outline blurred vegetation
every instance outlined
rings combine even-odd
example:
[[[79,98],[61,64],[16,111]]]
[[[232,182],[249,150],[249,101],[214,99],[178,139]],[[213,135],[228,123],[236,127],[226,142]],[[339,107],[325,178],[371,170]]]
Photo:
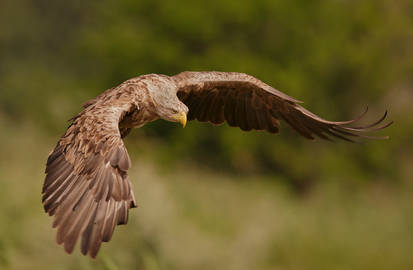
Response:
[[[413,98],[413,2],[409,0],[390,1],[252,0],[203,1],[175,0],[27,1],[3,0],[0,11],[0,175],[2,186],[0,198],[0,269],[95,269],[327,269],[410,269],[413,265],[412,250],[413,222],[410,212],[413,203],[412,190],[413,109],[410,104]],[[234,128],[191,122],[185,130],[165,121],[158,121],[133,132],[126,140],[135,167],[130,173],[138,200],[143,206],[132,212],[131,225],[118,229],[112,244],[105,245],[98,260],[92,261],[79,255],[67,256],[54,243],[49,220],[42,212],[39,194],[43,179],[43,167],[48,153],[68,125],[66,121],[80,110],[80,104],[128,78],[148,73],[175,74],[185,70],[211,70],[244,72],[253,75],[298,99],[305,101],[305,108],[331,120],[343,120],[356,116],[369,104],[371,121],[387,108],[395,124],[381,133],[392,136],[390,140],[369,142],[359,145],[304,140],[284,125],[277,136],[256,132],[246,133]]]

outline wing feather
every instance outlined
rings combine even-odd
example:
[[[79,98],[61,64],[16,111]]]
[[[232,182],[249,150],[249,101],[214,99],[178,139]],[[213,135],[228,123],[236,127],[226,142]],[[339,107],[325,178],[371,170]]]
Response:
[[[224,115],[226,120],[230,126],[236,126],[235,113],[236,102],[237,92],[233,93],[231,93],[231,96],[227,96],[227,98],[224,109]]]
[[[96,257],[102,241],[109,241],[117,224],[127,224],[129,208],[136,207],[136,201],[126,172],[132,164],[122,140],[118,125],[122,118],[133,105],[129,103],[111,99],[108,95],[102,95],[91,101],[79,115],[73,118],[73,122],[48,158],[42,199],[45,211],[54,216],[53,227],[57,228],[57,243],[62,244],[68,253],[72,252],[79,238],[81,238],[81,253]]]
[[[277,90],[257,79],[247,74],[231,72],[183,72],[172,77],[177,86],[177,95],[189,108],[189,120],[197,119],[201,121],[208,121],[215,124],[226,121],[231,126],[238,127],[245,131],[254,130],[266,130],[273,133],[278,133],[280,124],[278,120],[283,120],[302,136],[309,139],[319,138],[329,140],[336,138],[347,141],[354,142],[355,138],[378,139],[385,139],[387,136],[374,136],[364,135],[364,133],[381,130],[391,125],[392,121],[382,124],[386,118],[387,112],[378,120],[363,126],[353,126],[358,121],[367,113],[368,108],[357,118],[346,121],[328,121],[316,115],[299,105],[301,102]],[[216,99],[223,100],[221,104]],[[212,93],[214,98],[210,101]]]

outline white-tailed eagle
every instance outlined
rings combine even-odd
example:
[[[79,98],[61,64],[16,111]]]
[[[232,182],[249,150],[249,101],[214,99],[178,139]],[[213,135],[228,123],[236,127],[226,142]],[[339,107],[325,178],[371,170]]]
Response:
[[[129,209],[137,206],[127,172],[132,164],[122,139],[133,129],[160,118],[169,121],[178,122],[185,126],[187,121],[194,120],[216,124],[227,122],[229,126],[238,127],[244,131],[255,130],[265,130],[272,133],[278,133],[280,125],[279,121],[283,120],[301,135],[309,139],[319,138],[329,140],[336,138],[352,142],[357,138],[375,139],[384,137],[372,137],[369,132],[383,129],[392,123],[382,124],[387,113],[376,122],[363,126],[355,126],[354,122],[360,119],[364,114],[354,120],[337,122],[324,120],[298,104],[302,103],[247,74],[231,72],[184,72],[171,77],[164,75],[153,74],[143,75],[126,81],[116,87],[109,89],[83,105],[84,109],[76,116],[48,158],[42,199],[45,211],[54,218],[53,227],[57,227],[57,242],[64,245],[66,251],[71,254],[78,239],[81,238],[81,252],[95,258],[102,243],[110,240],[116,225],[127,223]]]

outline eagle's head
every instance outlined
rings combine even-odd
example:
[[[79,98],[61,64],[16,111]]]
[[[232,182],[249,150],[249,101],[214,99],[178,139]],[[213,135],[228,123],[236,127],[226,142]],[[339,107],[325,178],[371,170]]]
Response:
[[[157,113],[159,117],[165,120],[173,122],[177,122],[180,123],[184,127],[186,126],[188,109],[186,105],[179,100],[175,94],[175,100],[170,100],[166,101],[160,108],[159,107]]]
[[[168,121],[181,123],[185,127],[187,121],[188,107],[184,103],[180,101],[176,94],[177,92],[177,87],[175,83],[168,76],[162,75],[153,74],[150,79],[150,82],[147,82],[147,87],[154,106],[154,112],[161,118]]]

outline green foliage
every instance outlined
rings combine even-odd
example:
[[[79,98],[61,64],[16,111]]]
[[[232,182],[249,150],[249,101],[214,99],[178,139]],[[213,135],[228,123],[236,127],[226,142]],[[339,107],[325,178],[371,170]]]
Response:
[[[0,65],[1,112],[14,121],[34,122],[58,135],[68,125],[63,122],[78,112],[80,103],[131,77],[146,73],[174,74],[184,70],[217,70],[247,72],[307,103],[306,107],[321,115],[334,119],[343,119],[355,116],[368,102],[376,115],[388,107],[391,118],[397,120],[397,126],[384,132],[391,135],[398,130],[411,133],[412,129],[402,115],[411,112],[410,107],[400,107],[398,98],[401,89],[411,89],[410,75],[413,69],[412,45],[413,23],[409,12],[412,8],[409,1],[281,1],[256,0],[246,1],[121,1],[106,0],[87,4],[80,1],[62,2],[37,1],[32,5],[27,1],[6,1],[7,9],[1,10],[3,19],[1,40],[3,51],[8,51]],[[397,137],[391,139],[397,142],[371,143],[363,147],[343,145],[315,144],[305,142],[283,125],[281,136],[277,137],[254,132],[245,134],[239,130],[226,127],[212,128],[202,124],[190,123],[188,128],[183,130],[167,123],[159,122],[136,132],[151,137],[156,136],[161,143],[155,150],[167,161],[166,157],[178,155],[182,158],[222,170],[279,174],[296,183],[319,180],[321,175],[333,179],[335,171],[347,162],[350,175],[360,179],[395,178],[398,159],[385,160],[387,156],[403,147]],[[337,151],[343,154],[334,166]],[[321,168],[320,161],[331,166]]]

